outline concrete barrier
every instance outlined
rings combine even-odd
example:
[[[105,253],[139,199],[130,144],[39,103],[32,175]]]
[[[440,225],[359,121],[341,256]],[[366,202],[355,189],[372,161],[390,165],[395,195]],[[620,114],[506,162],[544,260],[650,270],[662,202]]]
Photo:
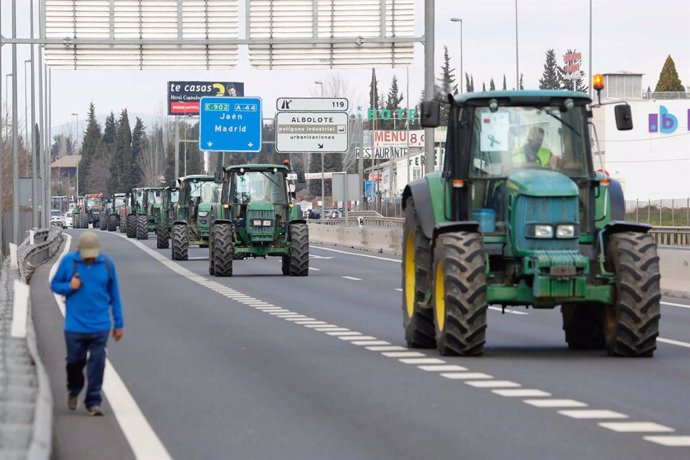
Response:
[[[690,249],[660,246],[658,249],[658,254],[660,258],[661,283],[662,291],[665,295],[682,298],[690,298]]]

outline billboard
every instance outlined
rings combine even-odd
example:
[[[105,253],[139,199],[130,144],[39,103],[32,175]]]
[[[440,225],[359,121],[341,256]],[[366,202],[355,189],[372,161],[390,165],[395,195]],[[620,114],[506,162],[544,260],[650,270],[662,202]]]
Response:
[[[213,82],[191,81],[169,81],[167,84],[167,95],[168,115],[198,115],[200,100],[203,97],[215,96],[220,97],[226,96],[231,97],[244,97],[244,82]]]

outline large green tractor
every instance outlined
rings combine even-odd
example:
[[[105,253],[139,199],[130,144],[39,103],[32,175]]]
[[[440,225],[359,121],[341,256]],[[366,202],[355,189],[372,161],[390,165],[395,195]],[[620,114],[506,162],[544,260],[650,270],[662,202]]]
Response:
[[[172,260],[188,260],[188,247],[195,244],[203,248],[208,247],[210,220],[212,211],[218,213],[220,189],[220,184],[214,182],[214,177],[209,175],[190,175],[178,179],[179,195],[176,207],[175,219],[172,224],[171,236]]]
[[[127,195],[126,193],[115,193],[111,198],[106,208],[107,230],[110,231],[115,231],[118,226],[124,227],[120,223],[120,217],[122,216],[123,210],[125,206]]]
[[[177,187],[169,186],[164,189],[162,193],[162,203],[159,213],[155,215],[156,221],[156,231],[157,248],[162,249],[167,249],[169,246],[170,234],[173,221],[175,214],[179,196],[179,190]]]
[[[126,208],[126,232],[128,238],[135,238],[143,240],[148,238],[148,227],[147,202],[147,197],[146,188],[140,187],[131,190]]]
[[[75,199],[75,204],[73,208],[73,228],[88,228],[88,213],[86,209],[85,198],[84,196],[77,196]]]
[[[583,93],[545,90],[472,93],[449,98],[449,121],[444,168],[406,186],[403,197],[405,219],[403,235],[403,309],[405,338],[409,347],[437,347],[442,355],[481,355],[485,344],[488,305],[532,307],[538,309],[561,307],[566,342],[572,348],[606,349],[613,356],[652,356],[656,346],[660,314],[660,276],[656,245],[648,232],[649,226],[623,221],[626,215],[621,185],[595,169],[589,132],[592,115],[590,98]],[[423,105],[422,126],[431,127],[439,124],[439,102],[430,102]],[[615,106],[617,129],[633,129],[629,105]]]
[[[301,214],[299,207],[293,204],[292,192],[288,192],[287,175],[289,171],[288,167],[281,165],[238,165],[225,168],[223,174],[222,205],[220,214],[214,214],[213,218],[209,248],[209,274],[219,276],[231,276],[233,272],[233,260],[255,257],[278,256],[282,258],[282,275],[307,276],[309,271],[309,244],[308,227]]]
[[[147,233],[155,231],[163,209],[163,203],[165,192],[165,187],[145,187],[145,197],[147,220]]]

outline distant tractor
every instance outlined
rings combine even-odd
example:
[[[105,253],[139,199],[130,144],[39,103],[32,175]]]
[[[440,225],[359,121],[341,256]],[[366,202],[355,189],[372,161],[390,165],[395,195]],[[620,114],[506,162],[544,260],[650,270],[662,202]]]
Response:
[[[592,116],[590,97],[578,92],[545,90],[541,91],[498,91],[449,96],[449,114],[444,169],[407,184],[403,194],[404,216],[402,278],[405,339],[409,347],[437,348],[442,355],[481,355],[484,349],[488,306],[528,306],[538,309],[561,307],[565,338],[570,348],[606,349],[613,356],[652,357],[659,329],[660,306],[659,263],[656,245],[645,225],[625,221],[625,205],[620,184],[595,169],[589,132]],[[423,103],[422,126],[438,126],[439,102]],[[632,130],[630,106],[618,104],[615,109],[618,130]]]
[[[179,197],[176,209],[175,218],[172,224],[171,238],[172,242],[172,260],[188,260],[188,247],[195,244],[203,248],[208,247],[210,216],[213,208],[218,213],[220,186],[214,182],[214,177],[209,175],[190,175],[178,179]]]
[[[73,210],[73,228],[88,228],[88,213],[86,208],[85,197],[83,196],[78,196],[75,198],[75,202]]]
[[[94,229],[100,225],[100,217],[104,205],[102,192],[97,194],[86,194],[84,197],[85,207],[85,211],[88,217],[86,226],[81,228],[87,228],[90,223]]]
[[[122,214],[122,209],[125,207],[126,193],[115,193],[109,198],[105,204],[102,220],[106,222],[105,227],[101,224],[101,230],[115,231],[120,223],[120,217]]]
[[[126,207],[126,232],[128,238],[135,238],[143,240],[148,238],[148,218],[146,208],[146,189],[142,187],[132,189],[129,195],[129,200]]]
[[[240,165],[228,167],[223,171],[220,213],[213,215],[209,248],[209,274],[217,276],[231,276],[233,272],[233,260],[255,257],[277,256],[282,258],[282,275],[307,276],[309,271],[309,246],[308,227],[298,206],[293,203],[292,191],[288,191],[287,177],[289,170],[285,165],[260,165]]]
[[[178,202],[179,194],[179,188],[170,186],[165,188],[162,193],[162,204],[160,208],[160,212],[156,215],[156,234],[157,248],[162,249],[166,249],[169,247],[170,233]]]

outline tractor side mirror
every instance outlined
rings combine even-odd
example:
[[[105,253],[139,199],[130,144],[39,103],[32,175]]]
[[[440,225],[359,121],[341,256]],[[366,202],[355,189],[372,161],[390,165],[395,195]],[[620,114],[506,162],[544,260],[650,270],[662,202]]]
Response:
[[[622,104],[614,106],[615,117],[617,129],[621,131],[633,130],[633,125],[631,109],[630,105],[626,104]]]
[[[437,101],[423,101],[421,107],[421,115],[420,122],[422,127],[427,128],[437,128],[440,124],[440,103]]]

